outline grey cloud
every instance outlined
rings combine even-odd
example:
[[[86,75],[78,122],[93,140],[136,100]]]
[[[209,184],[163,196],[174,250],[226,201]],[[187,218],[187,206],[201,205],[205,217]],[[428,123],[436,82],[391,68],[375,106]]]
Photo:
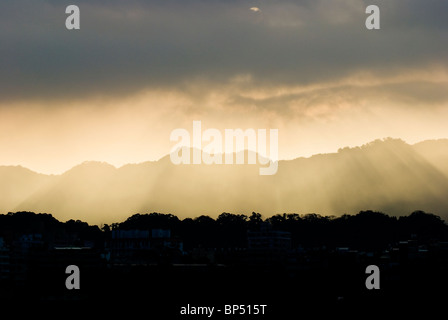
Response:
[[[148,87],[181,90],[184,84],[196,78],[206,79],[211,87],[217,88],[237,74],[252,74],[254,85],[296,85],[335,81],[354,72],[365,70],[380,75],[390,75],[404,69],[422,69],[437,62],[447,69],[448,43],[446,39],[448,31],[448,4],[445,0],[427,2],[412,0],[377,2],[381,9],[382,29],[378,31],[367,31],[364,26],[366,5],[376,2],[351,0],[326,1],[208,1],[202,0],[116,1],[48,1],[4,0],[0,5],[0,100],[15,99],[88,96],[93,94],[120,95],[129,94]],[[78,4],[81,9],[81,31],[65,31],[65,7],[69,4]],[[263,20],[249,9],[254,5],[263,10]]]
[[[307,111],[318,105],[322,105],[331,106],[332,112],[336,112],[344,105],[349,105],[355,107],[362,105],[362,101],[381,101],[388,100],[408,106],[432,106],[437,107],[448,103],[448,92],[446,89],[446,83],[432,83],[425,81],[413,81],[409,82],[392,83],[367,86],[347,85],[331,86],[308,90],[301,93],[287,93],[265,98],[253,98],[238,94],[232,96],[226,102],[227,107],[240,109],[255,110],[261,112],[266,110],[273,111],[288,118],[297,117],[301,118],[307,115]]]

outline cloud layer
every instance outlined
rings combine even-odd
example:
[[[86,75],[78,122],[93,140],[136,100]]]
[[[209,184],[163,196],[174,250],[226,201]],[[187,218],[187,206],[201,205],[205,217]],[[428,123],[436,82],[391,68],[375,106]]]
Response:
[[[207,128],[279,128],[280,159],[336,151],[339,147],[360,145],[378,138],[393,136],[411,143],[427,139],[448,137],[446,122],[448,115],[448,41],[448,1],[395,0],[391,1],[368,0],[280,0],[126,0],[2,0],[0,8],[0,164],[20,164],[40,172],[59,173],[85,160],[106,161],[118,166],[126,163],[157,159],[168,153],[171,147],[168,134],[175,128],[190,128],[193,120],[200,120]],[[81,30],[69,31],[65,29],[65,7],[72,4],[78,5],[81,12]],[[381,29],[370,31],[365,28],[366,6],[377,4],[381,11]]]
[[[364,27],[366,2],[358,0],[314,1],[205,1],[201,0],[137,1],[75,1],[81,10],[81,31],[69,31],[65,29],[65,6],[74,1],[49,1],[10,0],[0,3],[1,18],[0,27],[1,56],[0,97],[4,99],[75,97],[90,95],[132,94],[146,88],[161,88],[180,89],[192,80],[204,80],[212,87],[217,87],[242,74],[251,75],[253,86],[307,85],[324,82],[333,82],[358,72],[368,72],[380,77],[398,74],[410,70],[425,70],[429,68],[447,69],[448,44],[446,38],[448,31],[448,2],[441,0],[428,3],[416,0],[377,2],[381,10],[381,31],[369,31]],[[262,16],[250,10],[254,7],[260,8]]]

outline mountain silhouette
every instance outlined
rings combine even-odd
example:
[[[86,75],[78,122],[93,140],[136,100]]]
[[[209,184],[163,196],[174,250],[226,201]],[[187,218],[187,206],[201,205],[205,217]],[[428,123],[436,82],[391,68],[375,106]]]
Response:
[[[119,168],[100,162],[85,162],[60,175],[42,175],[21,167],[0,167],[0,212],[25,210],[51,213],[60,220],[78,219],[97,224],[123,220],[134,213],[155,211],[175,214],[180,217],[207,215],[216,217],[223,212],[248,213],[254,211],[269,216],[277,213],[290,212],[308,213],[313,212],[325,215],[340,215],[346,213],[354,213],[367,209],[382,211],[394,215],[406,215],[416,210],[422,210],[440,215],[445,220],[448,216],[448,203],[445,198],[448,188],[448,140],[432,140],[410,145],[401,140],[388,138],[374,141],[360,147],[340,149],[337,153],[315,155],[309,158],[279,161],[277,174],[270,176],[259,176],[260,164],[226,165],[173,165],[168,155],[158,161],[126,165]]]

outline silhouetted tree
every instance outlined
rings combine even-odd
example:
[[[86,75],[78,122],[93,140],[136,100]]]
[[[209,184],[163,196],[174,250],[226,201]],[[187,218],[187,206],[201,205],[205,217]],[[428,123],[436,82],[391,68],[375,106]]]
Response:
[[[261,223],[263,222],[262,215],[259,213],[252,212],[251,216],[249,218],[248,228],[254,230],[258,229]]]
[[[442,240],[448,240],[447,235],[448,231],[448,227],[444,221],[438,216],[431,213],[427,213],[423,211],[415,211],[408,216],[399,217],[398,223],[399,221],[400,233],[401,237],[405,237],[410,238],[413,236],[425,240],[437,239]]]

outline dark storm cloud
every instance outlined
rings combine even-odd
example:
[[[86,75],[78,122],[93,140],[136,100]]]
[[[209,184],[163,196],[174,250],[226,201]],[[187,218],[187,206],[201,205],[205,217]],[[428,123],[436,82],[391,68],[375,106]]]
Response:
[[[92,95],[131,94],[144,88],[157,88],[182,90],[186,84],[195,79],[205,80],[211,88],[217,88],[236,75],[251,74],[253,80],[252,85],[299,85],[335,81],[358,71],[367,71],[380,77],[399,73],[403,70],[417,70],[436,65],[447,70],[448,1],[424,1],[417,0],[373,1],[340,0],[330,1],[219,1],[191,0],[127,1],[3,0],[0,4],[0,98],[4,100],[62,97],[80,97]],[[65,29],[65,6],[76,3],[81,9],[81,31],[69,31]],[[366,5],[377,3],[381,10],[381,30],[369,31],[364,27]],[[253,6],[259,7],[261,12],[250,11]],[[407,88],[398,87],[399,92],[405,94]],[[440,90],[428,88],[437,94]]]

